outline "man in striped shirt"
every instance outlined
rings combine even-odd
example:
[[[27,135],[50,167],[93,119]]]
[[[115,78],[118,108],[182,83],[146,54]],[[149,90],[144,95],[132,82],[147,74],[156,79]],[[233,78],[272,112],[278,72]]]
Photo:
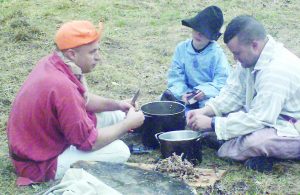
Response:
[[[262,24],[250,16],[243,15],[235,18],[229,23],[224,34],[224,41],[238,62],[237,66],[228,79],[227,83],[218,96],[207,102],[204,108],[191,111],[187,114],[187,122],[190,127],[195,130],[203,130],[215,132],[217,139],[226,141],[218,148],[218,156],[235,160],[245,162],[246,167],[261,171],[272,171],[273,159],[300,159],[300,116],[300,59],[267,34]]]

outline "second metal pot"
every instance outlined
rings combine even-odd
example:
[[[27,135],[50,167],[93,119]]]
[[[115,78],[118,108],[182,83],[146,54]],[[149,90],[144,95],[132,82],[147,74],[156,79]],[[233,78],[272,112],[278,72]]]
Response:
[[[181,131],[162,132],[155,135],[156,139],[159,141],[160,145],[161,152],[163,157],[166,158],[170,156],[174,153],[178,154],[176,155],[181,155],[183,152],[183,159],[186,159],[190,161],[194,164],[200,163],[202,160],[202,153],[201,132],[198,132],[190,130],[179,130]]]
[[[160,145],[159,144],[155,137],[155,134],[161,132],[166,132],[175,130],[184,129],[186,124],[185,115],[185,106],[180,103],[172,101],[156,101],[152,102],[142,105],[141,109],[145,116],[145,120],[144,123],[140,129],[142,130],[142,141],[144,145],[149,147],[156,148]]]

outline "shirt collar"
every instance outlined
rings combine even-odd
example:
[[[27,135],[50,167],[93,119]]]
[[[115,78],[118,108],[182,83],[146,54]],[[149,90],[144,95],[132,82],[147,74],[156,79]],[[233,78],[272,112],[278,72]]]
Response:
[[[208,42],[208,44],[201,49],[196,49],[193,44],[193,40],[192,39],[191,44],[193,48],[196,53],[199,53],[205,50],[212,42],[210,42],[212,41]]]
[[[83,74],[81,68],[79,67],[72,61],[66,57],[65,57],[61,51],[56,51],[57,54],[61,59],[70,69],[76,77],[77,77],[80,81]]]
[[[272,61],[274,57],[274,51],[277,47],[282,46],[282,44],[275,41],[272,36],[268,35],[268,41],[263,49],[257,62],[254,68],[254,72],[256,70],[261,70],[265,65],[270,63],[270,61]]]
[[[201,54],[210,50],[215,47],[214,44],[215,46],[214,42],[216,41],[211,41],[210,44],[207,45],[202,51],[198,52],[195,51],[192,45],[192,39],[189,39],[189,41],[187,45],[187,52],[191,54],[198,55],[196,54]]]
[[[89,101],[88,87],[86,79],[82,72],[81,68],[78,66],[72,61],[66,57],[65,57],[61,51],[56,51],[58,57],[68,66],[71,71],[82,85],[85,90],[83,95],[86,101],[86,105]]]

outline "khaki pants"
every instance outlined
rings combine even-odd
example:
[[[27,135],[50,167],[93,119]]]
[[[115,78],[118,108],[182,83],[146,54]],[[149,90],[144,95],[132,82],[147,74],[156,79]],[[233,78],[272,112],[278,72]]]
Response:
[[[89,152],[77,150],[74,146],[71,146],[64,151],[63,153],[58,156],[57,169],[55,179],[61,179],[66,171],[70,168],[71,164],[72,164],[80,160],[89,161],[101,161],[110,162],[123,163],[128,160],[130,156],[130,152],[128,147],[122,140],[117,140],[96,151]],[[124,119],[125,115],[122,111],[113,111],[111,112],[105,112],[97,114],[97,120],[99,121],[99,125],[96,127],[99,128],[107,126],[112,125]]]
[[[275,129],[271,128],[264,128],[266,129],[259,130],[251,133],[247,135],[241,136],[238,137],[225,142],[218,151],[218,156],[224,158],[228,158],[239,161],[243,161],[248,159],[252,157],[263,156],[270,157],[274,157],[280,159],[296,159],[300,160],[300,137],[286,137],[278,136]]]

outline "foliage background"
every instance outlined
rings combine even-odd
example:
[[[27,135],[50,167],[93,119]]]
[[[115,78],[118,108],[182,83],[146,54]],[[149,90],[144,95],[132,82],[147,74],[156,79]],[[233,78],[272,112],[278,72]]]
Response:
[[[181,20],[192,16],[209,5],[218,5],[223,11],[226,24],[235,16],[242,14],[253,15],[264,24],[269,33],[300,57],[300,37],[299,32],[300,4],[299,0],[121,0],[51,0],[47,1],[39,0],[0,0],[0,95],[0,194],[33,194],[44,190],[52,184],[35,185],[28,187],[18,188],[14,185],[16,177],[8,156],[7,139],[5,129],[12,101],[23,82],[38,60],[54,50],[53,37],[60,24],[69,20],[80,19],[90,20],[96,24],[99,20],[105,22],[105,32],[101,44],[102,64],[96,67],[95,71],[87,76],[91,90],[103,96],[117,99],[130,98],[137,88],[141,88],[142,94],[140,100],[141,104],[155,99],[166,88],[166,75],[176,44],[190,37],[191,30],[181,25]],[[199,193],[228,194],[236,193],[241,194],[247,193],[254,194],[296,194],[300,192],[300,162],[287,161],[276,164],[273,174],[262,174],[244,169],[242,165],[223,161],[217,158],[212,150],[204,149],[204,161],[200,166],[207,167],[216,166],[229,169],[227,175],[213,187],[204,189],[198,189]],[[231,63],[235,64],[231,55],[220,38],[219,42],[223,47]],[[129,160],[143,162],[154,157],[138,157],[134,156]]]

